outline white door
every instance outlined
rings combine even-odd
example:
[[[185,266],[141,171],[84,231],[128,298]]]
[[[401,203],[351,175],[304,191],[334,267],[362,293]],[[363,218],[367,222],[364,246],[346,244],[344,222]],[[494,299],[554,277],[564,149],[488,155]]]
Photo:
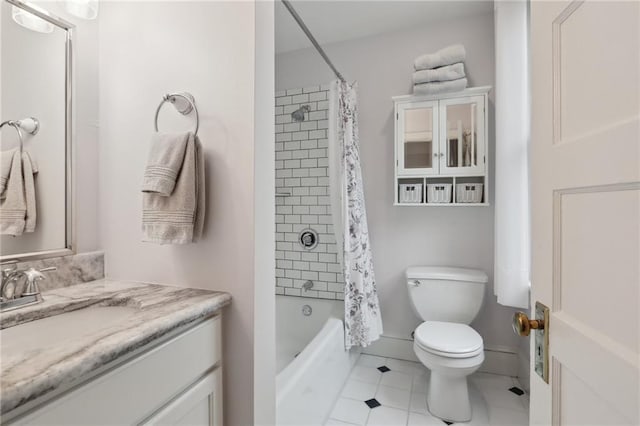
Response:
[[[531,423],[549,425],[636,425],[640,423],[639,361],[640,321],[639,309],[640,265],[640,3],[636,1],[621,2],[535,1],[531,3],[532,95],[532,307],[538,300],[550,308],[549,339],[550,383],[546,383],[531,370]]]

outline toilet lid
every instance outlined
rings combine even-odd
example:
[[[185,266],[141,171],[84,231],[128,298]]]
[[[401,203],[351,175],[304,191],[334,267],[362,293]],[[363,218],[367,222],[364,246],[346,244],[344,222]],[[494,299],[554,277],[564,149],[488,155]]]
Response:
[[[416,343],[427,351],[442,354],[448,354],[457,355],[466,354],[472,356],[481,351],[483,347],[483,338],[473,329],[465,324],[446,322],[426,321],[415,330],[414,337]]]

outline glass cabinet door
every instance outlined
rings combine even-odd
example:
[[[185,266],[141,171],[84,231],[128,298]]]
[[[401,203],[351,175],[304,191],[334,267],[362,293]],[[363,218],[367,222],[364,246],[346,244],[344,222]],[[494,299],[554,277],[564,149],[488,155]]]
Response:
[[[483,174],[485,169],[484,112],[484,98],[481,96],[440,100],[440,127],[441,131],[440,144],[440,174],[468,175]]]
[[[438,173],[438,153],[437,120],[438,109],[437,102],[420,102],[407,105],[399,105],[398,110],[398,150],[397,154],[398,168],[398,175],[432,174]]]

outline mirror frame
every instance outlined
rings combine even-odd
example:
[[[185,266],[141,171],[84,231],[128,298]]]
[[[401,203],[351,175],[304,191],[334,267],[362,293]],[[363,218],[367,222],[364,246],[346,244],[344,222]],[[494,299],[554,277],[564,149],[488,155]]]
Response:
[[[0,255],[0,262],[14,260],[21,261],[34,260],[76,254],[76,227],[74,165],[73,151],[75,136],[73,126],[73,96],[74,92],[73,71],[74,62],[73,58],[75,25],[38,7],[34,7],[27,2],[20,0],[4,0],[10,4],[26,11],[50,23],[66,32],[65,55],[65,163],[65,247],[58,249],[46,249],[34,252]]]

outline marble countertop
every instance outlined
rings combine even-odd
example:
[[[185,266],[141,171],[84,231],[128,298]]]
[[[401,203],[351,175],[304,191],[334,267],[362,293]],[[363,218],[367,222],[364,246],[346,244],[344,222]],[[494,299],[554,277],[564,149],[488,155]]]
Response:
[[[128,317],[90,333],[63,340],[58,344],[15,351],[2,344],[0,383],[0,411],[5,414],[34,400],[45,400],[46,396],[55,394],[85,381],[94,375],[96,371],[117,363],[138,350],[151,344],[192,323],[215,314],[231,302],[231,294],[200,289],[143,283],[105,280],[99,280],[43,292],[44,302],[0,314],[0,327],[5,338],[11,327],[85,308],[109,306],[130,307],[135,308],[134,313]]]

